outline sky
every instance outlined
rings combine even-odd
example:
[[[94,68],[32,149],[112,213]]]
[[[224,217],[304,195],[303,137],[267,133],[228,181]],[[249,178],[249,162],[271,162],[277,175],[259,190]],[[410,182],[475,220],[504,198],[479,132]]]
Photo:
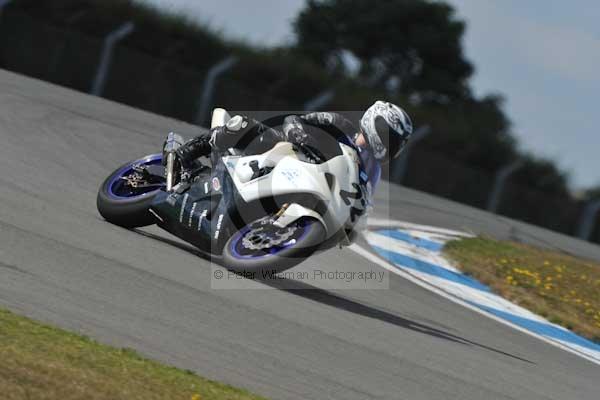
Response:
[[[513,133],[518,137],[522,149],[537,156],[554,159],[560,167],[570,173],[574,190],[600,184],[600,112],[599,108],[600,84],[600,9],[596,0],[578,0],[574,2],[558,0],[445,0],[455,7],[458,17],[467,21],[467,31],[464,40],[465,55],[475,66],[476,72],[472,80],[472,87],[477,95],[499,93],[506,98],[505,110],[513,124]],[[167,10],[183,13],[222,32],[227,36],[263,46],[272,46],[293,41],[294,37],[291,22],[304,4],[306,0],[137,0],[156,5]]]

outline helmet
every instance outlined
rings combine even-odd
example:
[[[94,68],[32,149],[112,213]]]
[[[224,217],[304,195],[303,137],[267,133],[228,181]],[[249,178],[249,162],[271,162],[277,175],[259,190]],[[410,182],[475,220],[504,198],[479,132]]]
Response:
[[[370,107],[369,107],[360,120],[360,127],[372,151],[374,157],[381,162],[385,162],[398,156],[406,143],[413,130],[412,122],[409,116],[399,107],[391,103],[382,101],[377,101]]]

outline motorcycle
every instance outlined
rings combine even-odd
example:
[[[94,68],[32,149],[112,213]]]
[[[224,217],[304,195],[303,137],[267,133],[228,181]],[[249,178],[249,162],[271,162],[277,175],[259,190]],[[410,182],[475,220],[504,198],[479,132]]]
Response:
[[[153,154],[124,164],[107,177],[100,187],[97,198],[97,209],[106,221],[130,229],[154,224],[198,248],[203,255],[235,272],[250,273],[267,270],[277,272],[293,267],[317,251],[350,244],[364,223],[363,218],[367,204],[366,189],[359,182],[359,157],[353,147],[340,142],[338,155],[326,158],[314,148],[281,141],[262,154],[246,154],[241,149],[230,149],[215,159],[212,164],[197,162],[195,167],[185,170],[178,165],[174,151],[184,142],[179,135],[170,132],[162,153]],[[214,109],[210,127],[225,125],[231,117],[224,109]]]

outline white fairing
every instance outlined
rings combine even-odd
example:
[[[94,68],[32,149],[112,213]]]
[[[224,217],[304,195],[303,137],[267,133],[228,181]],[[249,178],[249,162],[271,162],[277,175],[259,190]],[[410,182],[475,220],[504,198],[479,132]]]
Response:
[[[274,223],[275,226],[281,227],[285,227],[299,218],[304,216],[308,216],[314,218],[318,220],[326,227],[326,223],[323,218],[315,211],[295,203],[290,205],[280,217]]]
[[[341,195],[341,191],[358,194],[359,160],[356,151],[347,145],[340,144],[343,155],[337,156],[322,164],[314,164],[302,161],[293,149],[293,144],[285,142],[280,142],[267,152],[260,155],[242,157],[238,156],[230,156],[222,158],[242,198],[247,202],[273,196],[296,193],[308,193],[323,201],[327,206],[327,211],[317,219],[323,222],[328,233],[334,233],[343,227],[352,227],[356,223],[351,222],[351,208],[364,209],[362,198],[346,197],[347,205]],[[279,218],[287,224],[304,215],[315,217],[316,212],[302,207],[291,207]],[[254,160],[258,161],[259,168],[268,167],[274,167],[271,173],[252,180],[252,170],[249,165]],[[331,190],[326,177],[327,172],[334,177]]]
[[[215,108],[213,111],[212,115],[211,124],[211,128],[214,128],[220,126],[224,126],[231,118],[231,117],[225,109],[221,108]]]

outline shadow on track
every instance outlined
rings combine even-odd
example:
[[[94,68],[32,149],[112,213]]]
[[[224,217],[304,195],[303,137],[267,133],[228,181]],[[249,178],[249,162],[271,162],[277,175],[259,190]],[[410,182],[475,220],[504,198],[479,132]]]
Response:
[[[470,340],[437,328],[401,317],[397,315],[356,301],[306,283],[285,278],[275,279],[259,279],[255,280],[267,286],[286,292],[292,295],[300,297],[326,305],[358,315],[378,320],[406,329],[441,339],[468,346],[473,346],[531,364],[537,363],[526,359]],[[132,230],[141,235],[170,245],[207,260],[212,261],[210,256],[190,245],[136,229]]]

